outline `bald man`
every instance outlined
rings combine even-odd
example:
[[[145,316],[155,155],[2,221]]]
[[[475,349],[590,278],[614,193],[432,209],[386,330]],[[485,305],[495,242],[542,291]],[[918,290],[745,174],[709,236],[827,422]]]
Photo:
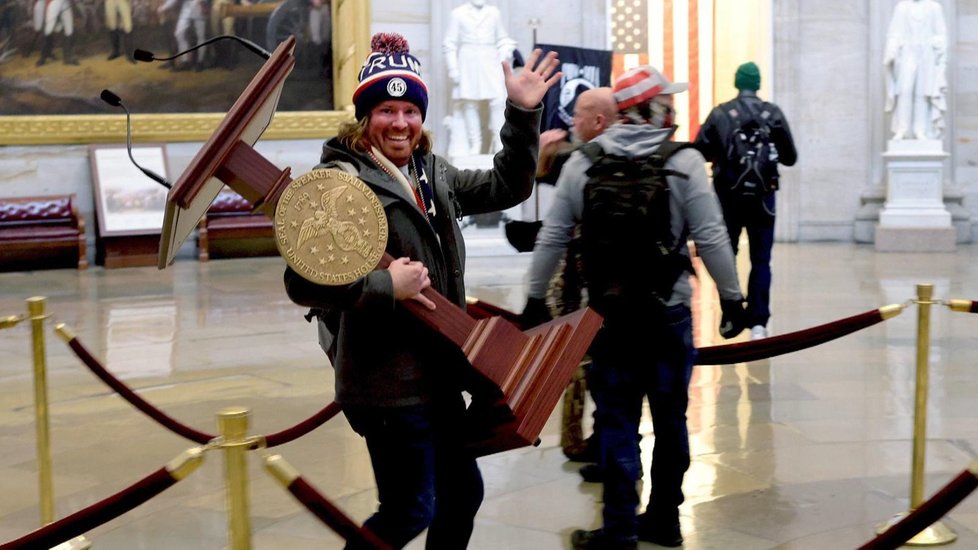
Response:
[[[581,93],[576,100],[572,122],[573,144],[566,143],[567,131],[560,129],[547,130],[540,135],[540,154],[537,175],[539,181],[555,183],[564,162],[576,146],[590,141],[602,133],[616,120],[617,110],[611,87],[599,87],[587,90]]]

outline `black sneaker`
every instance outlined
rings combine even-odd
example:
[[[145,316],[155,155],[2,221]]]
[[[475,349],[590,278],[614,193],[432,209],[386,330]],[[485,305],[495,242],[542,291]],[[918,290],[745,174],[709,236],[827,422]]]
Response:
[[[683,543],[683,539],[678,521],[672,522],[668,521],[664,522],[650,519],[646,512],[638,516],[638,538],[640,541],[649,542],[665,547],[680,547]]]
[[[579,469],[579,472],[584,482],[593,483],[603,483],[603,472],[598,464],[586,464]]]
[[[590,531],[586,530],[575,530],[571,536],[571,548],[574,550],[637,550],[637,541],[626,542],[614,541],[610,539],[604,534],[602,528]]]

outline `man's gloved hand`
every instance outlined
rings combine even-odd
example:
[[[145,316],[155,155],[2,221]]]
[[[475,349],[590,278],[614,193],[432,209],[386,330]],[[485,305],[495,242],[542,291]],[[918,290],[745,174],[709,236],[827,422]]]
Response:
[[[519,317],[519,326],[524,330],[534,327],[549,321],[552,319],[549,309],[544,298],[538,298],[528,297],[526,304],[523,311]]]
[[[747,317],[745,307],[745,303],[743,299],[735,300],[721,300],[720,303],[722,312],[722,316],[719,331],[722,337],[726,339],[732,338],[740,334],[747,326]]]

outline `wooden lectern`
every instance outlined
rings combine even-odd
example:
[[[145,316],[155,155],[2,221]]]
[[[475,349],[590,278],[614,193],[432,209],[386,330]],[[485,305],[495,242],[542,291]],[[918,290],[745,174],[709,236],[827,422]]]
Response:
[[[482,380],[492,384],[477,384],[491,389],[486,394],[474,395],[469,412],[472,420],[470,433],[459,435],[470,440],[471,448],[483,455],[534,444],[601,324],[601,317],[591,309],[584,309],[524,332],[498,315],[476,320],[446,298],[429,288],[423,294],[436,304],[436,310],[429,310],[413,300],[402,302],[416,317],[459,347]],[[291,181],[289,168],[281,171],[251,147],[271,121],[285,79],[294,65],[294,38],[290,38],[277,48],[236,102],[218,128],[183,173],[168,195],[160,247],[159,266],[161,270],[172,262],[177,251],[223,186],[228,185],[272,218],[278,198]],[[376,268],[385,269],[393,257],[386,253]]]

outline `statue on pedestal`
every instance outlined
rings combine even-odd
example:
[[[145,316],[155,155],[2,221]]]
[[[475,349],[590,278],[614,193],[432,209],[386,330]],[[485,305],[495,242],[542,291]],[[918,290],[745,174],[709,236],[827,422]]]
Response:
[[[502,127],[506,93],[503,71],[499,62],[512,60],[516,45],[503,28],[498,7],[486,5],[485,0],[470,0],[452,10],[449,26],[443,44],[449,76],[453,85],[451,104],[451,115],[453,122],[449,152],[471,155],[482,154],[484,126],[480,110],[482,103],[488,103],[488,128],[493,137],[489,154],[502,149],[498,134]]]
[[[947,83],[945,74],[947,53],[945,24],[942,6],[937,0],[900,0],[896,5],[887,34],[884,57],[884,64],[886,68],[886,95],[885,112],[893,111],[891,126],[894,140],[914,140],[939,139],[943,133]]]

